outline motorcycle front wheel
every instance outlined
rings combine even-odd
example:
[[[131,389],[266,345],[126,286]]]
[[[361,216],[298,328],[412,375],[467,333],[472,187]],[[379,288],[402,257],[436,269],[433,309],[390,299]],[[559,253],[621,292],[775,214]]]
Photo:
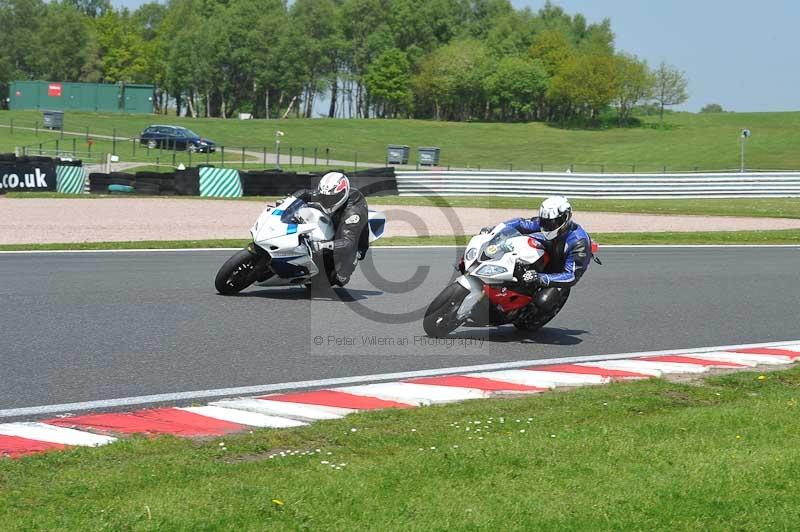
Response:
[[[457,313],[463,301],[469,293],[469,290],[465,288],[458,283],[453,283],[444,289],[432,302],[427,309],[423,321],[423,327],[427,335],[434,337],[440,337],[445,336],[457,328],[461,325],[461,321],[457,319]]]
[[[239,251],[227,260],[218,271],[215,280],[215,287],[220,294],[227,295],[237,293],[246,288],[256,281],[256,269],[258,257],[246,249]]]

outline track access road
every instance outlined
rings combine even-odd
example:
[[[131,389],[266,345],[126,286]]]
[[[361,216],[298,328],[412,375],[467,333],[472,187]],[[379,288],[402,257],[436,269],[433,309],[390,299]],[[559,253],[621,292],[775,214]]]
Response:
[[[337,297],[308,301],[301,288],[251,288],[234,297],[216,295],[212,278],[232,250],[0,254],[0,410],[36,406],[186,391],[215,389],[533,359],[788,340],[797,339],[800,247],[762,248],[607,248],[601,251],[604,266],[592,265],[561,314],[546,328],[534,334],[520,332],[511,326],[496,328],[460,328],[448,342],[426,338],[420,325],[423,309],[451,278],[458,250],[451,248],[375,248],[358,269],[346,291],[339,289]]]

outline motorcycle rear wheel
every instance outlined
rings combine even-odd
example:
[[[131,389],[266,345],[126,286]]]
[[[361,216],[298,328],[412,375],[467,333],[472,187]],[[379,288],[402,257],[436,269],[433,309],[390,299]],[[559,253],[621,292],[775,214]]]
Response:
[[[444,289],[432,302],[427,309],[423,321],[423,327],[427,335],[433,337],[440,337],[445,336],[460,326],[462,322],[456,317],[459,308],[470,291],[457,283],[453,283]]]
[[[215,279],[215,287],[220,294],[229,295],[237,293],[251,285],[256,279],[256,266],[259,258],[246,249],[239,251],[227,260],[222,266],[218,272]]]

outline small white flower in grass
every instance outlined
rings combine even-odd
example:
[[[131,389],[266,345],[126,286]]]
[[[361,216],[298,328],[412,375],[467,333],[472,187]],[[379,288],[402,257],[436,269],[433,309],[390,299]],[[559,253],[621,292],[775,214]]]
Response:
[[[465,427],[467,428],[464,430],[469,431],[472,429],[470,427]]]
[[[340,463],[339,466],[343,467],[347,465],[347,463]]]
[[[436,447],[435,446],[431,446],[430,449],[431,450],[436,450]]]
[[[525,433],[525,429],[520,429],[519,433],[520,432],[521,433]]]
[[[424,451],[424,448],[420,448],[417,450],[421,451]]]
[[[322,460],[320,463],[324,465],[326,465],[330,463],[330,462],[326,460]]]
[[[482,440],[485,438],[481,437],[478,437],[478,440]]]
[[[493,421],[489,420],[488,419],[487,424],[492,424],[492,422]]]
[[[531,421],[533,421],[533,419],[534,418],[530,417],[526,420],[530,422]]]
[[[556,434],[551,434],[550,437],[552,438],[556,438]]]
[[[320,453],[321,451],[321,449],[315,449],[316,454],[317,453]]]
[[[413,429],[412,427],[411,432],[416,432],[417,431],[414,427]]]
[[[220,442],[219,445],[221,447],[225,447],[225,443],[224,442]]]
[[[457,445],[453,445],[454,450],[455,449],[459,448],[459,446]]]
[[[351,427],[350,432],[357,432],[358,429],[356,428],[352,428]]]
[[[334,453],[331,452],[327,452],[326,455],[330,456]]]
[[[500,417],[499,420],[500,423],[504,423],[504,418],[502,417]]]
[[[520,423],[521,421],[522,420],[518,419],[517,418],[516,423]]]
[[[481,424],[481,421],[474,421],[473,423],[477,425]]]
[[[471,440],[474,438],[471,436],[467,438],[470,440]]]

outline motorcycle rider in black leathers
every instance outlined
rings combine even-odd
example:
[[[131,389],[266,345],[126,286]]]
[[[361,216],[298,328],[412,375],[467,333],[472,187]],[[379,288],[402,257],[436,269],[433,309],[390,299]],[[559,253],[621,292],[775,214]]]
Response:
[[[369,246],[369,233],[367,229],[368,209],[366,200],[361,192],[351,187],[347,176],[340,172],[329,172],[323,176],[315,190],[301,189],[294,193],[295,197],[321,209],[324,213],[330,216],[336,232],[333,240],[322,242],[313,242],[312,246],[315,252],[322,252],[327,275],[331,285],[345,286],[349,281],[359,259],[363,259]]]
[[[572,220],[572,208],[566,197],[554,196],[544,200],[539,210],[539,216],[530,219],[518,218],[506,221],[505,225],[513,227],[523,234],[528,234],[543,244],[550,257],[550,261],[544,272],[539,273],[534,270],[521,271],[520,281],[535,291],[534,304],[542,313],[547,314],[557,310],[566,300],[572,287],[579,281],[588,268],[593,257],[591,239],[584,229]]]

